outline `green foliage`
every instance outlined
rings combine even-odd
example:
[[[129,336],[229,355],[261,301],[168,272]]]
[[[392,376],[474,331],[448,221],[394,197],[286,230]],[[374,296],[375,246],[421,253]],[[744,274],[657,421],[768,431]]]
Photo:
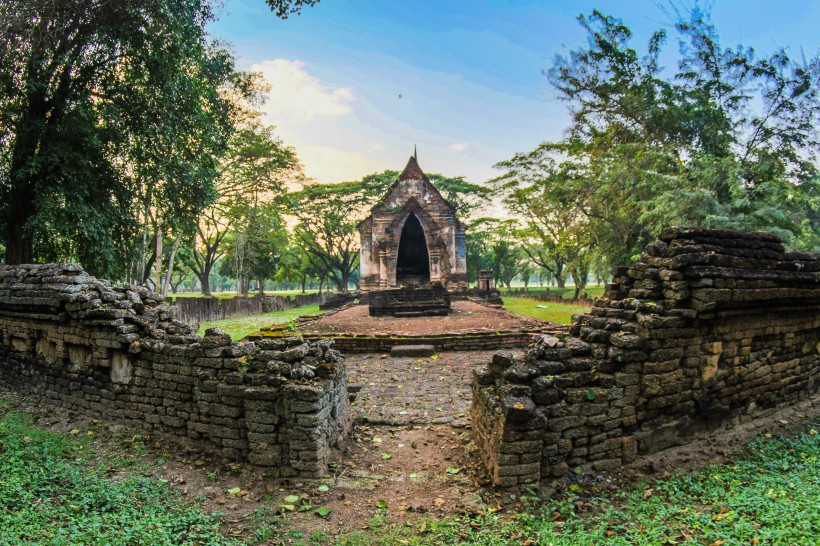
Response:
[[[219,197],[215,203],[201,212],[196,225],[196,231],[188,264],[200,281],[203,294],[210,295],[210,273],[217,262],[225,256],[221,272],[238,278],[242,293],[247,294],[249,279],[256,279],[261,287],[265,280],[275,276],[288,243],[279,200],[284,193],[286,184],[301,174],[296,154],[273,135],[273,128],[258,122],[259,113],[252,111],[231,138],[226,152],[220,164],[216,185]]]
[[[295,15],[300,13],[303,6],[307,6],[308,7],[316,5],[320,0],[265,0],[274,12],[278,18],[286,19],[291,15]]]
[[[282,264],[282,259],[288,244],[288,236],[277,206],[272,203],[246,210],[240,224],[234,226],[235,231],[226,241],[228,249],[220,268],[220,274],[238,279],[242,294],[247,295],[249,282],[252,278],[257,281],[257,289],[263,293],[264,281],[274,277]]]
[[[297,221],[294,231],[294,236],[306,255],[311,266],[322,272],[322,276],[332,279],[338,291],[347,292],[350,279],[354,269],[358,266],[359,254],[358,232],[356,226],[361,219],[361,215],[374,195],[370,176],[359,182],[348,182],[337,184],[309,184],[300,191],[287,195],[287,208]]]
[[[495,218],[483,217],[472,222],[465,227],[465,244],[467,264],[468,281],[472,283],[476,282],[478,271],[483,270],[491,270],[493,257],[491,249],[493,229],[497,222]]]
[[[503,285],[510,289],[512,281],[527,268],[528,260],[526,252],[516,244],[510,236],[513,230],[513,221],[497,221],[492,224],[489,234],[489,246],[488,250],[490,266],[497,286]]]
[[[218,197],[213,183],[227,140],[244,115],[240,99],[256,99],[258,77],[236,71],[230,51],[209,38],[205,28],[214,18],[211,0],[149,0],[137,2],[111,2],[100,0],[33,1],[0,3],[0,67],[0,229],[6,263],[45,261],[80,261],[89,272],[111,278],[130,278],[145,283],[156,260],[157,279],[163,262],[162,236],[190,239],[199,212]],[[318,0],[269,0],[269,5],[283,19]],[[157,240],[153,257],[148,259],[147,239]]]
[[[326,278],[326,273],[323,267],[319,266],[313,258],[299,245],[294,245],[287,249],[281,260],[275,279],[280,282],[294,283],[301,286],[301,292],[305,293],[307,282],[311,279],[318,279],[322,280]]]
[[[150,210],[154,218],[192,218],[200,206],[213,199],[212,179],[215,173],[215,160],[230,130],[230,107],[218,91],[241,77],[235,72],[230,54],[208,41],[204,28],[213,16],[208,2],[157,0],[135,3],[74,0],[66,2],[35,1],[2,4],[0,17],[5,23],[0,42],[0,64],[5,67],[0,83],[0,154],[4,168],[0,169],[0,225],[4,233],[7,262],[80,258],[92,273],[121,276],[140,220],[134,216]]]
[[[506,230],[508,236],[516,241],[533,264],[544,270],[563,287],[567,277],[572,274],[579,288],[583,289],[589,270],[589,266],[595,242],[591,235],[589,222],[576,204],[572,183],[578,175],[569,162],[559,164],[552,157],[544,156],[537,151],[532,153],[516,155],[512,160],[499,163],[497,167],[507,169],[507,173],[491,181],[502,194],[504,203],[515,219]]]
[[[723,48],[709,17],[696,6],[689,14],[676,13],[681,49],[676,74],[667,78],[659,60],[666,37],[664,30],[653,34],[643,55],[631,46],[632,31],[619,20],[596,11],[579,19],[589,36],[588,45],[558,58],[546,75],[570,109],[573,121],[567,138],[497,164],[506,172],[496,180],[509,208],[524,221],[519,238],[529,237],[533,261],[553,262],[553,276],[560,261],[581,265],[577,279],[599,263],[628,263],[667,226],[680,225],[774,230],[796,249],[818,248],[818,181],[816,163],[820,114],[820,57],[792,58],[785,48],[763,57],[749,47]]]
[[[219,534],[220,523],[218,516],[205,514],[202,509],[185,503],[164,482],[135,473],[126,473],[121,479],[113,480],[107,477],[108,466],[88,459],[93,449],[89,435],[78,435],[73,439],[47,433],[28,425],[22,416],[8,412],[0,421],[0,471],[3,477],[0,487],[0,544],[155,544],[160,545],[239,544]]]

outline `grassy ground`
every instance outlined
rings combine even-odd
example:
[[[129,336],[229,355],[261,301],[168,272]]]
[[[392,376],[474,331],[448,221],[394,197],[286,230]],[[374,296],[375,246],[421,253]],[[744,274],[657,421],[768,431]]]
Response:
[[[138,459],[123,453],[115,457],[98,457],[93,432],[76,430],[68,435],[53,434],[29,425],[24,415],[0,409],[0,476],[0,545],[41,544],[64,545],[129,544],[176,545],[212,544],[216,545],[239,544],[219,534],[219,518],[205,513],[199,506],[184,503],[166,482],[143,475],[144,464]]]
[[[676,474],[652,484],[629,488],[604,497],[575,484],[575,492],[565,499],[541,502],[533,494],[526,498],[532,507],[517,513],[486,514],[481,517],[422,522],[411,528],[381,528],[375,537],[359,533],[349,534],[338,543],[347,545],[430,544],[463,544],[494,545],[515,544],[567,546],[598,544],[655,546],[673,544],[723,546],[746,545],[817,545],[820,541],[820,440],[816,429],[820,423],[793,439],[755,439],[749,446],[748,453],[734,464],[707,467],[689,474]]]
[[[227,333],[235,340],[241,339],[263,327],[290,321],[300,316],[318,314],[320,311],[318,305],[309,305],[280,311],[256,315],[226,319],[217,321],[208,322],[200,324],[200,328],[199,332],[202,336],[207,328],[216,327],[220,328]]]
[[[502,295],[503,302],[503,308],[509,311],[520,315],[529,316],[559,324],[570,324],[572,315],[584,313],[588,313],[591,308],[577,305],[549,302],[540,302],[536,300],[525,298],[508,297]]]
[[[521,497],[517,511],[500,512],[392,525],[385,524],[385,514],[393,507],[360,507],[374,514],[366,532],[351,529],[334,538],[318,530],[309,535],[287,528],[286,517],[246,518],[247,531],[242,541],[219,534],[219,514],[206,514],[199,505],[186,502],[155,469],[163,462],[141,455],[139,436],[117,442],[99,439],[94,429],[76,429],[64,434],[50,433],[30,424],[26,415],[8,409],[8,404],[0,398],[0,545],[25,544],[81,545],[112,544],[198,545],[249,544],[337,544],[346,546],[464,544],[493,546],[511,544],[568,546],[596,544],[629,545],[816,545],[820,536],[820,422],[816,421],[791,438],[757,437],[732,464],[709,466],[687,474],[677,473],[655,481],[622,486],[571,484],[567,495],[557,500],[540,500],[533,492]],[[278,504],[272,502],[268,515],[278,512]]]

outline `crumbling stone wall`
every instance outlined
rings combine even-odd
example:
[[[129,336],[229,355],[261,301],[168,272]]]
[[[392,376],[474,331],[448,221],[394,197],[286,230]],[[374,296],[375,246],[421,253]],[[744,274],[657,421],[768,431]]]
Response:
[[[496,485],[517,486],[563,476],[572,468],[607,470],[635,460],[638,455],[648,454],[720,431],[818,392],[820,381],[820,254],[786,253],[774,234],[677,228],[665,231],[658,242],[648,246],[636,266],[615,268],[613,282],[589,314],[576,316],[568,338],[545,336],[519,360],[504,352],[496,354],[491,365],[477,369],[474,375],[473,427],[477,445]]]
[[[326,472],[331,453],[344,439],[351,426],[345,371],[340,354],[332,348],[332,339],[309,343],[298,337],[233,344],[229,336],[213,328],[203,338],[196,334],[196,327],[174,319],[174,310],[162,302],[162,297],[137,286],[116,287],[87,275],[78,265],[48,265],[0,266],[0,382],[35,398],[90,415],[124,422],[143,430],[171,435],[234,460],[244,460],[282,476],[321,476]]]

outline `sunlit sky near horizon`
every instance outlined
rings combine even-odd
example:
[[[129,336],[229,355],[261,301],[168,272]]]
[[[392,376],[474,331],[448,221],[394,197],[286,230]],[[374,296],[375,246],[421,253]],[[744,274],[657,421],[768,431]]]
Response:
[[[277,134],[299,154],[307,175],[323,183],[351,180],[388,169],[401,170],[417,145],[420,165],[426,172],[465,177],[478,184],[496,175],[493,164],[561,136],[570,122],[566,105],[558,100],[541,71],[551,66],[554,57],[584,44],[587,36],[575,18],[596,9],[623,19],[635,34],[634,47],[643,52],[650,33],[664,27],[670,34],[665,50],[670,65],[678,48],[667,3],[648,0],[542,0],[326,0],[285,21],[276,18],[263,0],[225,0],[218,21],[211,26],[212,35],[231,43],[241,68],[261,71],[273,88],[264,109],[267,122],[277,126]],[[765,54],[783,46],[812,56],[819,50],[820,0],[714,0],[710,9],[724,47],[746,44]],[[676,2],[685,7],[692,2]]]

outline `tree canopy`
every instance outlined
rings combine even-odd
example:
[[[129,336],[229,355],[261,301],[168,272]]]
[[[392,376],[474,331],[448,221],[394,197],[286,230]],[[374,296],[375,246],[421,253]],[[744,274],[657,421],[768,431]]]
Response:
[[[664,30],[652,35],[642,54],[632,44],[632,31],[620,20],[597,11],[578,19],[588,34],[588,45],[557,58],[545,74],[573,116],[566,138],[545,144],[495,165],[504,172],[493,181],[511,211],[521,220],[518,236],[553,255],[531,253],[534,261],[549,269],[561,261],[584,266],[589,272],[590,249],[609,263],[628,263],[664,228],[675,225],[769,230],[780,234],[792,248],[818,248],[818,176],[816,162],[820,114],[820,60],[816,57],[792,56],[785,47],[765,56],[748,47],[724,48],[707,14],[697,7],[687,14],[676,12],[679,55],[676,69],[663,69],[659,59],[668,37]]]
[[[210,0],[148,0],[137,2],[113,2],[106,0],[29,0],[0,3],[0,67],[0,225],[6,263],[20,263],[41,260],[77,260],[94,273],[119,278],[126,276],[125,269],[138,254],[140,225],[153,233],[190,231],[200,210],[217,198],[214,185],[219,159],[234,128],[237,114],[227,89],[240,95],[252,91],[251,77],[237,70],[229,50],[209,38],[204,27],[214,16]],[[316,0],[270,0],[269,5],[282,18],[315,4]]]

